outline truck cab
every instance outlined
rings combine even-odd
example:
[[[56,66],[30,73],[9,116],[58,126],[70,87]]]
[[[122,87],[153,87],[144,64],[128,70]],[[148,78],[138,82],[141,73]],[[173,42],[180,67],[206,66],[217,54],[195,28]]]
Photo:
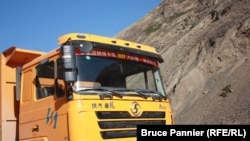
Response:
[[[46,141],[55,140],[74,141],[89,140],[102,141],[107,140],[132,141],[136,141],[136,129],[137,125],[169,125],[173,123],[171,107],[164,89],[160,72],[159,63],[163,62],[163,60],[158,52],[152,47],[119,39],[111,38],[89,34],[77,33],[69,33],[58,38],[58,43],[59,47],[48,53],[44,53],[26,63],[16,67],[15,96],[19,106],[17,121],[17,128],[18,140],[26,141]]]

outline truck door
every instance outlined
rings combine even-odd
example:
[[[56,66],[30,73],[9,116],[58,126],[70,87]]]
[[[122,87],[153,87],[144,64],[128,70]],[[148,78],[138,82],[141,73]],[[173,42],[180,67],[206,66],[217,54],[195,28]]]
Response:
[[[38,137],[42,136],[47,138],[42,138],[40,139],[57,140],[68,140],[67,123],[67,106],[65,106],[66,101],[67,102],[63,92],[63,85],[62,81],[56,79],[55,75],[56,65],[55,61],[46,61],[40,64],[36,67],[35,86],[35,91],[33,105],[33,125],[32,130],[34,137]]]

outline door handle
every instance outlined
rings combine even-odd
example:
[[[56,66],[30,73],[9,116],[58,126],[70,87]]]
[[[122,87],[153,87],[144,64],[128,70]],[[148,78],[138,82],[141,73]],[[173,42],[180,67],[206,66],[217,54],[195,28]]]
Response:
[[[39,130],[39,125],[35,125],[32,129],[32,132],[38,132]]]

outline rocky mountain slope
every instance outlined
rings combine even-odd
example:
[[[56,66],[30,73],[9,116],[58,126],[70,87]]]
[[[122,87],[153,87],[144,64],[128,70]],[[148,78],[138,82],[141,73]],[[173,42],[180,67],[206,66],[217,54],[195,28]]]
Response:
[[[162,55],[165,61],[161,66],[160,65],[165,86],[167,92],[171,103],[174,116],[174,124],[250,124],[250,57],[250,0],[163,0],[158,6],[138,21],[125,29],[116,35],[117,38],[138,42],[156,47]]]

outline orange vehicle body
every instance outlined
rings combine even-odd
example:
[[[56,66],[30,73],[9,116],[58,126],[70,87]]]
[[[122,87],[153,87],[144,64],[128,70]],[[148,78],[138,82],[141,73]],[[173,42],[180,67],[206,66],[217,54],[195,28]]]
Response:
[[[17,47],[10,47],[10,48],[3,52],[0,57],[0,104],[1,112],[0,110],[1,125],[0,140],[3,141],[15,141],[18,139],[19,133],[18,129],[19,119],[19,111],[20,105],[19,101],[16,101],[15,93],[16,81],[16,68],[17,66],[21,66],[29,62],[35,58],[42,55],[44,53],[40,52],[34,51],[16,48]]]
[[[153,48],[147,46],[122,40],[98,36],[85,34],[71,34],[60,37],[58,41],[61,48],[57,48],[48,53],[23,49],[14,47],[9,48],[0,54],[0,116],[1,120],[0,131],[0,141],[76,141],[91,140],[99,141],[103,140],[136,141],[136,124],[159,124],[170,125],[173,123],[172,118],[172,113],[169,101],[165,96],[162,96],[155,92],[149,91],[144,95],[145,92],[133,91],[127,88],[129,84],[120,91],[120,86],[116,87],[110,80],[115,81],[118,76],[113,76],[112,66],[108,69],[104,67],[106,74],[96,81],[83,81],[79,75],[80,71],[87,69],[85,65],[84,69],[78,64],[77,70],[68,67],[68,61],[72,56],[67,52],[73,44],[81,45],[87,42],[86,46],[91,45],[91,47],[85,47],[92,50],[82,53],[77,49],[73,51],[73,56],[80,58],[84,58],[87,63],[95,59],[106,59],[114,61],[120,60],[132,63],[142,64],[148,67],[156,69],[159,60],[162,61],[159,54],[153,50],[153,51],[144,52]],[[154,77],[146,79],[156,79],[157,83],[154,87],[163,87],[157,70],[153,73]],[[61,59],[65,59],[63,69],[59,64]],[[84,79],[89,78],[92,73],[91,70],[88,75],[84,74]],[[103,45],[110,47],[99,49],[97,45]],[[132,53],[137,49],[142,51],[137,54]],[[62,69],[64,72],[64,77],[60,77]],[[72,41],[69,48],[68,42],[68,38]],[[112,90],[107,88],[112,83]],[[162,88],[159,91],[164,94],[164,89]],[[66,46],[64,53],[61,47]],[[137,66],[132,66],[128,71]],[[92,43],[97,46],[92,47]],[[93,69],[94,72],[99,69]],[[139,79],[135,81],[142,82]],[[93,68],[93,65],[88,66]]]

